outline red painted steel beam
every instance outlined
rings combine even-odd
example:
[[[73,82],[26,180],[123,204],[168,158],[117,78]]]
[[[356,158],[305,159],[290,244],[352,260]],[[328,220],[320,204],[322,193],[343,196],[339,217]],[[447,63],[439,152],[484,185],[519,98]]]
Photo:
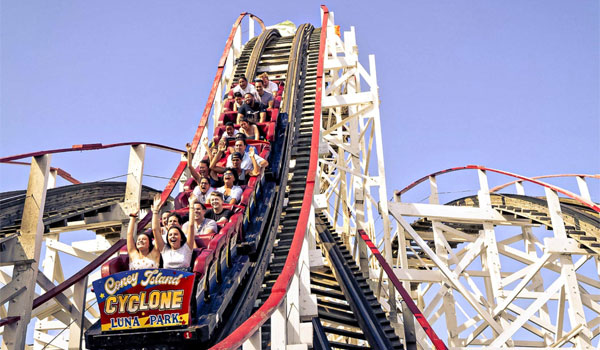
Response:
[[[461,170],[472,169],[482,170],[496,173],[516,178],[520,180],[529,182],[548,188],[564,195],[575,200],[597,212],[600,212],[600,206],[583,198],[580,196],[562,188],[528,177],[523,176],[505,171],[485,167],[477,165],[467,165],[467,166],[451,168],[439,171],[423,177],[412,183],[403,189],[395,192],[396,195],[400,195],[404,194],[408,191],[426,180],[430,177],[434,177],[439,175]]]
[[[1,319],[0,320],[0,327],[14,323],[20,320],[20,316],[11,316],[13,317],[9,317]]]
[[[447,347],[441,339],[437,335],[431,326],[417,306],[411,298],[409,294],[398,279],[393,270],[385,260],[385,259],[380,252],[369,238],[365,231],[359,228],[358,232],[361,237],[378,261],[388,276],[389,279],[400,294],[409,309],[423,329],[437,350],[447,350]]]
[[[121,239],[110,248],[76,274],[45,293],[34,300],[32,310],[53,298],[92,272],[108,259],[115,253],[119,251],[126,243],[126,239]],[[91,144],[75,145],[71,148],[37,152],[15,156],[0,158],[0,162],[7,162],[18,159],[52,153],[57,153],[77,151],[102,149],[120,146],[145,144],[152,147],[182,153],[186,151],[152,143],[138,142],[130,142],[128,143],[122,143],[106,145],[98,144]],[[247,15],[249,15],[260,23],[264,31],[265,28],[263,22],[257,17],[251,14],[244,12],[237,19],[228,38],[217,72],[215,79],[218,82],[221,78],[228,51],[232,45],[233,37],[240,24],[242,19]],[[172,192],[187,165],[187,161],[181,161],[175,171],[161,195],[161,205],[164,204]],[[207,104],[209,109],[204,111],[200,124],[194,136],[194,140],[199,140],[204,130],[209,113],[215,98],[217,85],[213,84]],[[150,222],[153,213],[148,213],[138,224],[138,232],[143,230],[144,226]]]
[[[553,174],[551,175],[546,175],[531,177],[531,179],[556,178],[559,177],[576,177],[591,178],[600,179],[600,175],[586,174]],[[521,180],[515,180],[502,185],[497,186],[491,189],[490,192],[495,192],[505,188],[520,181]]]
[[[15,160],[51,154],[71,152],[82,151],[106,149],[111,148],[124,146],[145,145],[155,148],[180,153],[185,153],[187,151],[155,143],[143,142],[124,142],[122,143],[117,143],[104,145],[100,143],[88,144],[74,145],[70,148],[67,148],[39,151],[4,157],[0,158],[0,163],[8,163]]]
[[[52,167],[50,167],[50,171],[56,171],[57,175],[70,182],[73,184],[80,184],[82,183],[78,180],[74,178],[67,172],[60,168]],[[8,164],[23,165],[29,166],[32,164],[27,162],[13,161],[9,161],[4,163]]]
[[[66,280],[37,298],[33,302],[32,310],[50,300],[86,276],[91,273],[109,258],[120,250],[120,248],[126,244],[126,239],[121,239],[97,258],[82,269]]]
[[[318,158],[318,149],[321,114],[322,86],[323,73],[324,53],[329,12],[325,5],[320,5],[324,12],[320,41],[320,46],[317,70],[316,91],[312,139],[311,140],[311,151],[306,186],[301,209],[293,240],[283,269],[273,286],[270,295],[260,308],[226,338],[213,346],[210,350],[225,349],[237,349],[266,322],[283,301],[296,270],[308,223],[313,196]]]

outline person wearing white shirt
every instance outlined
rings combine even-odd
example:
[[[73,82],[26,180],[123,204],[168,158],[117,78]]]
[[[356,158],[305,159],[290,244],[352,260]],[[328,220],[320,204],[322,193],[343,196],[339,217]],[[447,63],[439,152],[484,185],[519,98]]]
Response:
[[[278,85],[275,83],[270,81],[267,73],[265,72],[264,72],[259,76],[263,83],[264,90],[270,92],[274,97],[277,93],[279,89]]]
[[[193,191],[193,195],[196,197],[198,202],[204,204],[206,203],[211,192],[215,191],[213,190],[215,189],[210,186],[210,179],[207,177],[202,177],[200,180],[199,184],[195,187]]]
[[[253,157],[260,168],[264,168],[268,166],[268,162],[264,159],[255,153],[255,149],[251,146],[248,152],[246,152],[246,148],[247,144],[245,139],[242,136],[236,139],[234,146],[234,152],[238,152],[243,155],[241,166],[241,168],[246,170],[250,170],[254,168],[252,161]],[[227,159],[226,167],[233,167],[232,156],[233,155],[229,155]],[[249,153],[249,152],[252,152],[252,159]]]
[[[214,220],[204,217],[204,214],[207,210],[204,204],[197,202],[193,202],[192,206],[195,214],[195,229],[194,236],[213,234],[218,232],[218,228],[216,223]],[[188,220],[182,227],[183,232],[187,232],[189,228],[190,222]]]
[[[248,93],[250,93],[254,95],[256,94],[256,90],[254,86],[248,83],[247,79],[243,76],[239,78],[237,86],[233,88],[233,93],[239,92],[244,96]]]

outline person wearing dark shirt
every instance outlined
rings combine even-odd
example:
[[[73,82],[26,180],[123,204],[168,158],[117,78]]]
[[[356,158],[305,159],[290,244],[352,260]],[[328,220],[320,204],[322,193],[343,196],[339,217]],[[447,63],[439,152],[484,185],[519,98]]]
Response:
[[[219,223],[224,223],[228,222],[230,218],[233,214],[233,210],[225,209],[223,207],[224,197],[222,192],[215,191],[210,194],[209,201],[212,207],[211,209],[207,210],[204,216],[206,218],[211,219]]]
[[[255,86],[256,92],[255,96],[256,100],[267,106],[269,107],[267,108],[272,108],[273,106],[274,100],[273,96],[269,91],[265,90],[263,85],[263,81],[259,79],[258,78],[255,82]]]
[[[250,121],[254,123],[264,122],[266,118],[266,110],[267,106],[255,100],[253,93],[247,93],[244,98],[244,104],[238,109],[237,124],[240,124],[242,117],[246,117]]]

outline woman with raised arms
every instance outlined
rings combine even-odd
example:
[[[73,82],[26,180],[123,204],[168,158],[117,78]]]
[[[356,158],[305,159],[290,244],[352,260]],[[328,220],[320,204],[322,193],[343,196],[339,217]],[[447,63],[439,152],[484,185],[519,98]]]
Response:
[[[192,234],[196,231],[194,216],[193,205],[196,200],[195,196],[192,195],[189,199],[190,210],[189,215],[190,224],[185,234],[180,227],[176,226],[170,227],[167,233],[166,243],[163,239],[160,230],[160,219],[159,215],[161,198],[159,193],[154,198],[152,209],[153,214],[152,221],[152,228],[156,241],[156,245],[163,259],[163,267],[167,269],[189,270],[193,249],[195,246],[195,241]]]
[[[160,254],[158,249],[154,249],[152,239],[148,233],[142,232],[137,235],[137,240],[134,241],[134,232],[137,226],[136,224],[136,220],[138,216],[139,209],[129,214],[130,218],[127,234],[127,247],[129,258],[129,270],[148,269],[158,268],[160,261]]]

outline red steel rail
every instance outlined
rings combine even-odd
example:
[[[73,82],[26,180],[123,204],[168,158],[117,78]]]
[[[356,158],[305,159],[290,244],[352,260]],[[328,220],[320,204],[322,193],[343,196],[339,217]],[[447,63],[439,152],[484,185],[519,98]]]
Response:
[[[51,167],[50,166],[50,171],[56,171],[57,175],[70,182],[73,184],[80,184],[82,183],[78,180],[72,177],[73,176],[61,168]],[[16,161],[7,161],[6,164],[22,165],[29,166],[31,165],[31,163]]]
[[[298,222],[293,239],[283,270],[275,282],[270,295],[260,308],[226,338],[213,346],[210,350],[225,349],[237,349],[265,323],[283,301],[296,270],[306,230],[311,208],[317,168],[319,135],[321,115],[322,85],[325,45],[329,12],[325,5],[320,5],[324,13],[320,41],[320,46],[317,69],[316,91],[312,139],[311,140],[311,151],[306,186]]]
[[[423,177],[412,183],[403,189],[395,192],[398,195],[402,195],[419,184],[425,181],[430,177],[434,177],[439,175],[461,170],[472,169],[480,170],[498,173],[504,175],[519,179],[520,180],[529,182],[548,188],[573,199],[597,212],[600,212],[600,206],[597,204],[587,200],[584,198],[565,189],[537,180],[534,178],[527,177],[501,170],[499,170],[477,165],[466,165],[468,166],[450,168],[433,173]]]
[[[586,177],[591,178],[600,179],[600,175],[588,174],[553,174],[551,175],[546,175],[531,177],[533,179],[553,178],[562,177],[581,177],[585,178]],[[520,180],[515,180],[495,187],[491,189],[490,188],[490,192],[494,192],[498,191],[518,182],[520,182]]]
[[[398,279],[393,270],[385,260],[385,259],[380,252],[369,238],[365,231],[359,228],[358,232],[360,236],[374,255],[396,289],[399,292],[407,306],[430,339],[437,350],[447,350],[447,348],[443,341],[439,338],[433,329],[417,306],[411,298],[409,294]]]
[[[216,73],[212,88],[199,125],[194,135],[194,150],[207,124],[207,122],[217,91],[218,83],[221,79],[229,51],[232,45],[234,36],[240,25],[243,18],[248,15],[258,21],[264,31],[265,27],[263,21],[259,18],[247,12],[243,12],[239,16],[233,26],[229,36]],[[34,300],[32,310],[53,298],[82,279],[85,276],[97,268],[121,248],[127,242],[123,239],[121,239],[105,252],[70,278],[53,288]],[[183,153],[184,151],[169,147],[151,143],[135,142],[105,145],[99,144],[89,144],[72,146],[72,148],[38,152],[31,153],[15,156],[0,158],[0,162],[6,162],[27,157],[36,156],[52,153],[57,153],[87,150],[102,149],[127,145],[145,144],[157,148]],[[165,202],[170,195],[187,165],[187,161],[181,161],[173,174],[161,196],[161,205]],[[138,224],[138,231],[142,230],[145,225],[151,220],[151,213],[148,213]],[[12,324],[18,320],[10,320]]]
[[[70,148],[65,148],[32,152],[18,155],[8,156],[0,158],[0,163],[10,163],[15,160],[32,157],[40,156],[48,154],[52,154],[69,152],[84,151],[105,149],[124,146],[131,146],[144,144],[149,146],[155,148],[178,153],[185,153],[186,151],[168,146],[154,143],[144,142],[124,142],[118,143],[104,145],[100,143],[74,145]]]

